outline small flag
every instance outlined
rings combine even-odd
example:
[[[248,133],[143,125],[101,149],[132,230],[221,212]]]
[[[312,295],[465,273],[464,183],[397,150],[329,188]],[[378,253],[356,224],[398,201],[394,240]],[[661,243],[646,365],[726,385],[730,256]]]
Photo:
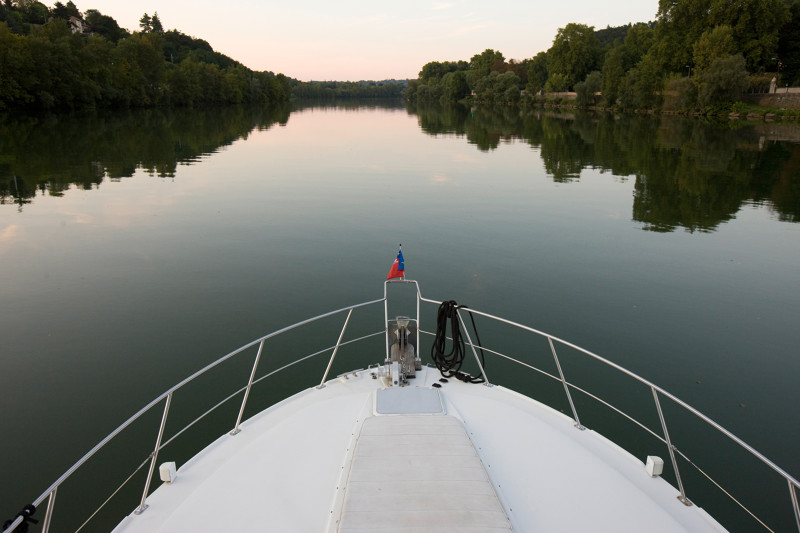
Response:
[[[402,253],[402,250],[399,250],[396,258],[391,267],[391,269],[387,277],[387,280],[395,278],[404,278],[404,261]]]

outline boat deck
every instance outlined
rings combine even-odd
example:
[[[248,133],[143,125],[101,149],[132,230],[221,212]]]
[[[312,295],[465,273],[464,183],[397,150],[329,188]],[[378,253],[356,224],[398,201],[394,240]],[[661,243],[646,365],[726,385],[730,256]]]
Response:
[[[323,389],[312,388],[291,397],[244,422],[237,436],[224,435],[179,469],[176,481],[160,486],[148,499],[149,508],[140,515],[130,515],[114,530],[119,533],[236,530],[311,531],[477,531],[556,532],[588,531],[631,532],[726,531],[700,508],[679,503],[677,490],[660,478],[647,476],[642,462],[592,430],[578,431],[570,418],[508,389],[451,381],[433,389],[440,376],[436,369],[423,368],[409,387],[385,389],[381,380],[372,378],[370,371],[361,371],[329,381]]]
[[[510,523],[481,462],[459,419],[448,416],[397,415],[369,417],[365,420],[358,440],[346,486],[338,532],[404,531],[428,528],[443,532],[498,531],[512,531]]]

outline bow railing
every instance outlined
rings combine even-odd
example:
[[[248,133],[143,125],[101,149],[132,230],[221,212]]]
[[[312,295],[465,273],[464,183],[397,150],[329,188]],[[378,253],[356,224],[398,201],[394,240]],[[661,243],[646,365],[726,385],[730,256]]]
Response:
[[[340,348],[388,334],[389,305],[388,286],[396,284],[414,285],[416,292],[417,346],[421,347],[419,335],[434,335],[422,327],[421,304],[441,305],[439,301],[422,297],[418,284],[412,280],[386,281],[383,298],[345,307],[304,320],[265,335],[227,354],[199,370],[163,393],[133,415],[83,456],[38,497],[4,527],[3,533],[10,533],[24,522],[36,521],[32,517],[35,508],[48,501],[41,530],[48,533],[56,508],[56,493],[68,479],[102,449],[146,414],[163,405],[160,422],[152,451],[91,515],[76,530],[81,531],[140,471],[147,468],[146,480],[135,513],[146,512],[154,471],[160,452],[209,415],[240,396],[241,403],[229,434],[233,437],[240,432],[245,409],[253,386],[294,366],[326,353],[331,354],[320,385],[324,384]],[[681,501],[686,505],[692,505],[682,477],[680,459],[695,469],[765,530],[774,531],[766,521],[708,474],[671,437],[662,402],[666,400],[713,429],[786,481],[788,492],[785,505],[793,511],[796,528],[800,533],[800,508],[797,495],[800,484],[796,479],[741,439],[685,402],[650,381],[615,363],[581,347],[531,327],[474,309],[459,309],[459,318],[464,331],[468,330],[462,314],[469,313],[495,324],[500,324],[545,340],[556,369],[556,373],[538,368],[529,358],[507,354],[491,346],[474,342],[468,332],[465,343],[472,351],[488,386],[489,379],[476,350],[527,369],[561,384],[578,432],[595,422],[585,415],[582,422],[574,395],[578,394],[613,411],[664,445],[667,451]],[[655,431],[623,409],[593,392],[570,381],[564,370],[564,356],[558,352],[566,348],[599,363],[649,389],[661,432]],[[185,386],[222,364],[254,349],[257,349],[247,382],[167,438],[165,430],[173,399]],[[323,319],[347,313],[336,343],[300,357],[257,377],[266,344],[270,340]],[[345,340],[345,336],[353,311],[384,303],[383,327],[376,331]],[[692,496],[702,500],[702,495]]]

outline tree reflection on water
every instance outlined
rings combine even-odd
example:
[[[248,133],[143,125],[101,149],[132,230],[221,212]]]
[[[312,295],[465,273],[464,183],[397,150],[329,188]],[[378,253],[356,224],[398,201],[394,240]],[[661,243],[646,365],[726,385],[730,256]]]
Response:
[[[231,107],[199,110],[185,109],[151,109],[120,112],[93,112],[45,117],[8,117],[0,122],[0,203],[23,205],[31,202],[37,194],[60,196],[73,186],[83,189],[96,188],[107,178],[112,180],[131,177],[139,168],[159,177],[174,177],[178,164],[189,164],[245,136],[254,129],[266,129],[277,123],[285,124],[289,116],[288,106],[267,108]]]
[[[800,146],[791,134],[793,142],[768,138],[774,127],[744,126],[725,122],[720,124],[687,117],[623,115],[519,110],[515,107],[481,108],[470,109],[458,106],[419,106],[408,110],[417,116],[422,130],[430,134],[452,133],[464,136],[481,151],[495,150],[502,142],[522,140],[538,150],[548,175],[556,182],[567,183],[579,180],[583,169],[594,169],[623,177],[636,177],[632,215],[634,220],[644,223],[643,229],[663,232],[683,228],[689,231],[714,231],[719,224],[732,219],[744,204],[765,205],[783,222],[800,222]]]
[[[714,231],[718,225],[735,217],[743,205],[764,205],[781,221],[800,222],[800,148],[798,128],[789,125],[783,140],[774,134],[777,125],[738,125],[734,123],[712,123],[694,118],[641,115],[623,115],[525,110],[511,106],[468,108],[456,105],[440,106],[421,105],[407,108],[408,113],[417,117],[421,130],[430,135],[453,134],[463,137],[481,151],[493,151],[504,142],[527,142],[537,151],[548,175],[558,184],[579,181],[584,168],[635,179],[632,217],[650,231],[667,232],[680,228],[692,232]],[[161,177],[174,177],[178,164],[190,164],[257,129],[268,129],[277,123],[286,125],[290,114],[288,106],[265,108],[227,107],[200,110],[184,109],[157,109],[63,115],[40,118],[29,117],[0,119],[0,203],[23,206],[39,195],[59,196],[71,187],[93,189],[105,181],[130,177],[139,169]],[[397,109],[398,103],[372,104]]]

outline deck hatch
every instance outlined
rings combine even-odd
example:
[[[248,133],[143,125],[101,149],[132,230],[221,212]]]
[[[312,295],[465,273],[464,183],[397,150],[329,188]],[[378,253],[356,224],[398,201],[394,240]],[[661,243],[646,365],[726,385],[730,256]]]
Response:
[[[376,413],[381,414],[444,414],[444,407],[438,390],[433,388],[411,387],[393,387],[377,390],[376,403]]]

